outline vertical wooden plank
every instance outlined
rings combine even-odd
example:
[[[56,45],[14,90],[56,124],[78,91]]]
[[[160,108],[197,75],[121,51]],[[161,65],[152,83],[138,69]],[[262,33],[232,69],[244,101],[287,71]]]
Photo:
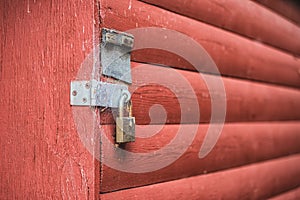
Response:
[[[83,60],[91,50],[93,45],[94,2],[76,0],[71,2],[59,0],[45,1],[29,0],[21,1],[2,1],[1,17],[3,16],[1,26],[1,59],[2,75],[0,91],[0,132],[1,136],[0,145],[0,199],[98,199],[99,188],[95,188],[95,182],[99,180],[99,170],[98,163],[82,144],[78,136],[73,120],[69,99],[69,82],[75,78],[78,70]]]

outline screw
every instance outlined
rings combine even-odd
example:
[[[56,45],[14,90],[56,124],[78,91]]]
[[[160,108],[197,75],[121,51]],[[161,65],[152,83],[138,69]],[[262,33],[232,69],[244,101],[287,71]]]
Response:
[[[87,98],[83,98],[83,103],[86,103],[87,102]]]
[[[85,85],[86,89],[90,89],[90,83],[88,81]]]
[[[75,96],[77,95],[77,91],[75,89],[73,92],[72,90],[72,95]]]

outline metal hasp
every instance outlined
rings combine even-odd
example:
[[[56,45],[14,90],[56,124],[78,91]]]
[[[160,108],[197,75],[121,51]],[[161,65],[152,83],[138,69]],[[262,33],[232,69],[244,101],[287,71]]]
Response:
[[[101,58],[102,72],[104,75],[118,79],[128,83],[132,83],[131,71],[130,64],[130,54],[133,47],[134,39],[133,35],[127,33],[121,32],[114,30],[103,28],[102,31],[102,37],[100,50]]]
[[[71,84],[71,90],[70,95],[71,105],[82,106],[97,106],[114,108],[118,108],[119,106],[119,101],[122,95],[126,94],[130,99],[130,94],[126,85],[108,83],[94,80],[90,80],[92,81],[72,81]]]
[[[131,98],[130,92],[128,90],[128,84],[132,83],[130,60],[130,53],[133,47],[134,38],[132,35],[125,33],[103,28],[102,33],[100,55],[102,70],[102,74],[119,80],[128,83],[126,84],[122,83],[116,84],[94,80],[76,81],[71,81],[70,94],[70,104],[74,106],[94,106],[114,108],[119,108],[119,115],[116,119],[116,143],[123,143],[135,141],[135,119],[132,115],[131,108],[132,107],[130,98]]]

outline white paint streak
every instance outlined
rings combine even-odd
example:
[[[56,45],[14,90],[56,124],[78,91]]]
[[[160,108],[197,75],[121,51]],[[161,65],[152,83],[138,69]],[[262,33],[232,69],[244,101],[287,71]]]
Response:
[[[101,10],[100,8],[100,18],[103,20],[105,17],[105,13],[102,8]]]
[[[132,0],[129,0],[129,3],[128,10],[131,10],[132,4]]]
[[[42,65],[44,68],[45,64],[45,56],[43,50],[41,54],[42,60]]]
[[[85,42],[83,40],[82,45],[82,51],[85,51]]]
[[[84,170],[80,164],[80,170],[82,182],[82,188],[84,192],[85,190],[85,196],[87,196],[87,190],[88,186],[87,181],[88,183]]]
[[[87,50],[85,48],[85,43],[87,43],[86,39],[85,41],[82,42],[82,51],[83,51]],[[84,35],[85,31],[85,28],[83,24],[82,28],[82,32]]]
[[[32,12],[30,10],[30,5],[29,0],[27,2],[27,12],[28,14]]]

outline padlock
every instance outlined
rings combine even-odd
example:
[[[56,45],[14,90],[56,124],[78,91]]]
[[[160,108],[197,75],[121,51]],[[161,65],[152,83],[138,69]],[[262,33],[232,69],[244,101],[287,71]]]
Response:
[[[131,101],[132,100],[127,100],[127,96],[126,94],[120,98],[119,107],[119,115],[116,119],[116,143],[121,143],[134,142],[135,140],[135,117],[132,117],[132,106]],[[124,111],[126,107],[126,115],[128,115],[126,118]]]

